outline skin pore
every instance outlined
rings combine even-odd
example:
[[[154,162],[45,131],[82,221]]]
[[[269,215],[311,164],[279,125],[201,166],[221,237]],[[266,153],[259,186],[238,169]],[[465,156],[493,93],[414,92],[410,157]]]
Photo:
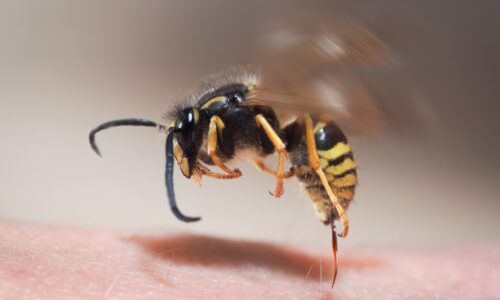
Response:
[[[318,256],[311,251],[274,244],[177,233],[153,234],[80,229],[1,222],[0,227],[0,299],[187,299],[223,299],[227,298],[248,299],[471,299],[492,299],[500,297],[500,253],[498,245],[420,250],[344,250],[339,262],[341,269],[335,287],[331,289],[331,258]]]

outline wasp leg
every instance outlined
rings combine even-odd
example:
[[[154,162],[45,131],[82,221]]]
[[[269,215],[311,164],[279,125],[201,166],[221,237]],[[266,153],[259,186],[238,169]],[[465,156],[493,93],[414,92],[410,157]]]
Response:
[[[201,164],[198,164],[197,169],[198,173],[199,171],[200,176],[206,176],[218,179],[231,179],[236,178],[232,175],[228,174],[222,174],[211,171],[209,168]]]
[[[305,115],[304,119],[306,127],[305,129],[306,133],[306,138],[308,154],[309,162],[310,167],[316,172],[320,179],[329,197],[337,212],[341,219],[343,226],[343,231],[337,235],[341,237],[346,237],[348,233],[349,227],[349,221],[345,212],[340,203],[338,199],[333,192],[327,179],[322,169],[321,169],[314,136],[313,123],[312,119],[309,115]]]
[[[221,133],[225,126],[222,120],[217,116],[213,116],[210,120],[209,130],[208,133],[207,150],[208,154],[211,158],[215,165],[227,173],[229,177],[224,179],[235,178],[239,177],[243,174],[237,169],[232,170],[223,163],[222,162],[217,155],[218,135]]]
[[[282,195],[284,191],[283,187],[284,171],[283,172],[284,164],[284,159],[286,155],[287,157],[286,150],[286,146],[276,132],[261,113],[255,117],[257,124],[261,126],[269,139],[273,144],[276,149],[279,153],[278,160],[278,164],[276,174],[277,181],[275,191],[272,195],[277,198],[278,198]]]
[[[202,164],[198,162],[192,174],[192,177],[199,187],[201,187],[202,180],[202,176],[206,176],[218,179],[231,179],[236,178],[232,175],[226,174],[222,174],[211,171],[209,168]]]
[[[262,160],[258,159],[254,159],[253,162],[255,166],[259,171],[264,172],[276,177],[277,176],[276,172],[265,164]],[[291,168],[291,169],[283,174],[283,178],[286,179],[288,179],[294,176],[295,174],[295,169]]]

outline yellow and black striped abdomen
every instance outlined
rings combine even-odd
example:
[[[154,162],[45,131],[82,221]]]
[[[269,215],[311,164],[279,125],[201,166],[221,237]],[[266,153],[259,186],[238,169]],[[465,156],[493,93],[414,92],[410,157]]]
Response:
[[[357,184],[356,163],[353,156],[352,150],[345,136],[338,126],[332,122],[326,124],[322,123],[317,123],[315,129],[315,140],[321,167],[324,171],[331,186],[342,201],[342,197],[346,201],[352,200],[353,195],[353,187]],[[347,190],[352,190],[349,194]]]
[[[333,122],[324,123],[322,122],[316,122],[314,130],[314,134],[320,165],[326,176],[332,190],[339,200],[343,208],[347,209],[354,197],[355,187],[358,181],[356,170],[356,163],[350,146],[345,136],[338,126]],[[302,182],[312,201],[316,212],[321,221],[328,224],[338,217],[337,211],[333,207],[329,197],[317,174],[310,168],[307,156],[307,149],[303,143],[292,156],[292,160],[296,173],[297,178]]]

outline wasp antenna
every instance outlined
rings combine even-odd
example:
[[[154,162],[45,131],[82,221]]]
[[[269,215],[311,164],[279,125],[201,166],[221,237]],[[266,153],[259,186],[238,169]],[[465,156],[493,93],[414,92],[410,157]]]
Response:
[[[106,129],[113,127],[124,126],[138,126],[153,127],[157,127],[160,129],[164,129],[165,127],[153,121],[137,118],[131,118],[127,119],[123,119],[110,121],[104,123],[100,125],[94,129],[89,133],[89,141],[92,148],[97,155],[102,156],[98,147],[95,140],[95,135],[99,132]]]
[[[331,287],[333,288],[335,283],[338,271],[338,262],[337,255],[338,245],[336,229],[334,222],[332,221],[331,225],[332,239],[333,262],[333,272],[332,285]]]
[[[202,219],[199,217],[192,217],[186,216],[180,212],[177,206],[175,197],[173,179],[174,158],[173,153],[173,129],[169,127],[166,142],[166,160],[165,181],[170,208],[173,214],[180,220],[184,222],[196,222]]]

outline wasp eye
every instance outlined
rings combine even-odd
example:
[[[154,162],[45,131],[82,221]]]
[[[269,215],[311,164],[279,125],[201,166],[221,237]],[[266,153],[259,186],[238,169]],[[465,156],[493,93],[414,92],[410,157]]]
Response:
[[[195,121],[195,115],[192,109],[188,108],[180,112],[179,115],[175,130],[177,134],[176,135],[177,140],[183,149],[189,149],[192,144],[193,140],[193,136]]]

